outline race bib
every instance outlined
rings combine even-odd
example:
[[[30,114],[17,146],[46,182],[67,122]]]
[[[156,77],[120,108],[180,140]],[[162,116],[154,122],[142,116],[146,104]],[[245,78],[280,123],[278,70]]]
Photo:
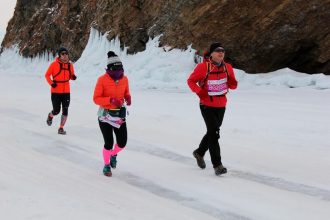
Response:
[[[226,77],[225,79],[215,80],[208,80],[208,84],[207,82],[208,88],[208,95],[211,96],[217,96],[225,94],[228,92],[227,79]]]

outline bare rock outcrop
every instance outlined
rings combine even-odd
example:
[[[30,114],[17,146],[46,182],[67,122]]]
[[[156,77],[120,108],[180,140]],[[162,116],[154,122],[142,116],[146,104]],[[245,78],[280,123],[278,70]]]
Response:
[[[48,0],[17,0],[14,16],[9,23],[2,47],[8,48],[17,43],[23,56],[35,56],[45,51],[55,52],[60,45],[68,47],[74,60],[79,58],[86,45],[91,26],[103,33],[108,32],[109,40],[117,36],[124,45],[129,47],[128,52],[133,53],[144,50],[149,37],[153,37],[162,34],[161,45],[184,49],[191,44],[196,49],[207,49],[210,43],[216,41],[222,42],[226,50],[226,55],[229,61],[236,67],[251,73],[272,71],[286,67],[302,72],[330,74],[330,0],[313,0],[309,1],[295,0],[254,1],[236,0],[207,0],[203,1],[195,0],[95,0],[60,0],[56,1]]]

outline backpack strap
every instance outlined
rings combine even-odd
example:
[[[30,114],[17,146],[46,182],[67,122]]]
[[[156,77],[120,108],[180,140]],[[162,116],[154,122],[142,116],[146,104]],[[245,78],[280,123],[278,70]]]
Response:
[[[59,63],[60,67],[59,72],[53,76],[53,79],[55,79],[61,72],[63,68],[63,64],[61,63]]]
[[[200,86],[203,87],[204,86],[209,74],[210,74],[211,70],[211,66],[210,62],[206,62],[207,70],[206,74],[203,80],[201,81]]]
[[[71,66],[70,68],[71,63],[69,61],[68,65],[69,77],[69,81],[71,78],[71,74],[72,76],[71,70]]]
[[[211,63],[209,62],[207,62],[207,72],[206,76],[205,81],[207,80],[208,76],[212,70],[211,69]],[[209,96],[211,102],[213,102],[213,97],[211,96]]]
[[[203,88],[207,79],[209,75],[212,70],[211,69],[211,64],[210,62],[206,62],[207,71],[205,76],[204,78],[200,83],[200,87]],[[209,96],[211,101],[213,101],[213,98],[210,96]]]
[[[226,64],[225,63],[224,61],[223,64],[226,75],[228,81],[229,76]]]

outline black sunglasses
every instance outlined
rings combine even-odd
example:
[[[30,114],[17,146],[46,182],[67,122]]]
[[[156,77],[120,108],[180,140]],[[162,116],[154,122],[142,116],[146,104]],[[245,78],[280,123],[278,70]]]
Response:
[[[67,52],[64,52],[60,53],[60,55],[68,55],[68,53]]]

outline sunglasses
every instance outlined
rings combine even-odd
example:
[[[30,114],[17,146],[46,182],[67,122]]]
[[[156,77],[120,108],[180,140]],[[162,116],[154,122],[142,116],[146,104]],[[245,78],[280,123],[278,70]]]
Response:
[[[218,53],[222,52],[220,53],[225,53],[225,50],[222,48],[217,48],[212,52],[220,52]]]
[[[60,55],[68,55],[68,53],[67,52],[64,52],[60,53]]]

